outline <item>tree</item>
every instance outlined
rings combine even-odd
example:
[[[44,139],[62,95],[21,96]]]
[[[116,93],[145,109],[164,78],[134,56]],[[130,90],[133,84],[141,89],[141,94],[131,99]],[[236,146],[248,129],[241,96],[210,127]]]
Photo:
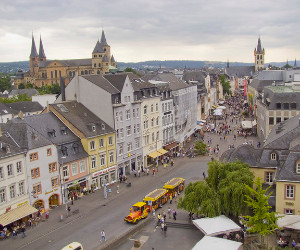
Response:
[[[239,161],[233,162],[220,162],[215,160],[207,164],[209,165],[208,172],[208,177],[203,181],[192,183],[189,184],[185,190],[185,194],[184,198],[179,198],[178,207],[186,210],[186,211],[211,217],[217,216],[221,214],[237,216],[241,214],[242,212],[247,211],[247,207],[245,203],[245,194],[249,195],[250,191],[246,187],[244,183],[251,187],[254,175],[249,169],[248,164]]]
[[[51,84],[53,85],[48,85],[42,86],[42,87],[37,89],[41,95],[46,94],[59,94],[61,93],[61,89],[59,84]]]
[[[18,89],[25,89],[25,85],[22,83],[21,82],[18,86]]]
[[[196,154],[201,155],[206,155],[204,154],[208,153],[207,145],[203,142],[199,140],[200,141],[196,141],[195,144],[195,145],[194,149]]]
[[[137,72],[137,71],[132,68],[127,67],[127,68],[124,69],[124,72],[131,72],[139,76],[141,76],[141,74]]]
[[[253,212],[253,215],[244,216],[247,220],[244,221],[249,228],[248,232],[255,233],[259,233],[261,236],[262,244],[264,240],[264,236],[273,233],[274,230],[278,228],[277,223],[278,217],[275,212],[270,212],[271,207],[268,203],[269,198],[273,192],[267,194],[269,189],[271,186],[265,189],[262,188],[262,183],[258,177],[254,182],[256,188],[250,187],[251,186],[246,186],[251,195],[245,195],[245,202],[248,206],[252,208]]]
[[[0,101],[2,103],[11,103],[16,102],[27,101],[31,101],[31,97],[29,97],[25,92],[24,94],[20,94],[16,96],[14,96],[10,98],[2,98],[1,96]]]
[[[10,81],[10,76],[6,75],[0,73],[0,91],[2,92],[6,90],[10,91],[12,88]]]
[[[230,82],[228,81],[226,81],[225,75],[221,75],[220,80],[221,83],[223,87],[223,94],[226,95],[226,94],[231,95],[231,89]]]

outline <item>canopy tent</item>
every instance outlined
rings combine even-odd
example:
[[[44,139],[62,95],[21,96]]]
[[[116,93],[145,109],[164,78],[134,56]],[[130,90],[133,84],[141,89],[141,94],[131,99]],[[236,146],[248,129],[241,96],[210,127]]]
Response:
[[[205,218],[194,220],[193,219],[193,224],[201,231],[206,235],[210,236],[214,236],[231,232],[240,231],[241,227],[239,226],[234,222],[230,219],[223,215],[220,215],[220,216],[212,218]]]
[[[243,243],[234,241],[221,238],[206,236],[205,236],[191,249],[194,250],[204,250],[202,249],[209,250],[221,249],[224,250],[238,250],[242,249],[242,244]]]
[[[149,154],[148,156],[152,158],[156,158],[167,153],[168,153],[168,151],[164,149],[162,149],[162,148],[158,150]]]
[[[277,224],[279,227],[292,229],[296,230],[300,230],[300,216],[296,215],[278,215],[283,217],[279,217],[277,221]]]
[[[4,226],[3,227],[12,223],[27,216],[32,214],[36,212],[38,212],[38,210],[28,204],[27,204],[20,206],[4,214],[0,215],[0,225]]]
[[[223,115],[223,113],[221,109],[216,109],[213,111],[213,115],[219,116]]]
[[[250,129],[256,125],[256,123],[257,125],[256,120],[252,121],[242,121],[242,128],[245,129]]]
[[[225,110],[227,108],[224,106],[220,106],[215,109],[218,109]]]

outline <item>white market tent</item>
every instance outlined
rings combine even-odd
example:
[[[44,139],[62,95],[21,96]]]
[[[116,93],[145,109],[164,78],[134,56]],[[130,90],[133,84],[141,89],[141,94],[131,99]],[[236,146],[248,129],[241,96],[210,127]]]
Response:
[[[209,236],[214,236],[222,234],[227,234],[225,233],[240,231],[241,227],[239,226],[234,222],[230,219],[223,215],[220,215],[220,216],[212,218],[205,218],[194,220],[193,219],[193,224],[201,231],[206,235]]]
[[[221,116],[223,113],[221,109],[216,109],[213,111],[213,115]]]
[[[225,110],[227,108],[224,106],[220,106],[215,109],[218,109]]]
[[[227,250],[237,250],[242,249],[242,244],[243,243],[234,241],[221,238],[206,236],[205,236],[191,249],[194,250],[214,250],[218,249]]]
[[[242,121],[242,128],[245,129],[250,129],[256,125],[256,121],[255,120],[253,121]]]
[[[278,226],[283,228],[287,228],[296,230],[300,230],[300,216],[296,215],[279,215],[283,217],[278,218],[277,223]]]

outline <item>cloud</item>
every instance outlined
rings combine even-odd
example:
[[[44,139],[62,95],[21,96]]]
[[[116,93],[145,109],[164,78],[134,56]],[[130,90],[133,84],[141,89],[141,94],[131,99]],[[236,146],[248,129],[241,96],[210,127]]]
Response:
[[[218,0],[205,1],[201,0],[189,0],[185,1],[173,0],[154,1],[136,0],[118,0],[110,1],[88,0],[59,0],[45,1],[20,0],[12,1],[4,0],[0,8],[0,61],[9,61],[28,60],[31,43],[31,33],[34,32],[36,43],[41,33],[46,54],[49,59],[82,58],[89,58],[103,27],[104,28],[107,40],[117,61],[132,61],[176,59],[205,60],[239,61],[248,62],[253,62],[253,51],[257,43],[257,37],[261,36],[263,46],[266,50],[267,61],[284,61],[288,58],[300,58],[299,31],[300,26],[298,17],[300,2],[292,0],[287,4],[282,1],[273,1],[269,0],[261,1],[255,0],[251,1],[243,0],[238,1],[230,0],[226,1]]]

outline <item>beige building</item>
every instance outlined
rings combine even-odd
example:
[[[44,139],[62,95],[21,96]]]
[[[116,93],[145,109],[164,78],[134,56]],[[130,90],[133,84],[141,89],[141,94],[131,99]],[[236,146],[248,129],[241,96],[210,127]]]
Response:
[[[108,44],[103,30],[100,42],[99,40],[98,40],[92,53],[92,57],[85,59],[54,60],[47,60],[44,50],[43,45],[41,38],[40,39],[39,53],[38,54],[33,35],[32,38],[32,44],[30,58],[30,71],[23,74],[18,74],[18,76],[15,80],[15,85],[17,86],[22,83],[24,84],[31,83],[35,86],[40,87],[45,85],[58,84],[60,83],[60,78],[63,77],[65,78],[65,84],[68,84],[75,75],[76,72],[78,75],[99,74],[104,74],[117,69],[117,65],[111,52],[110,46]]]

